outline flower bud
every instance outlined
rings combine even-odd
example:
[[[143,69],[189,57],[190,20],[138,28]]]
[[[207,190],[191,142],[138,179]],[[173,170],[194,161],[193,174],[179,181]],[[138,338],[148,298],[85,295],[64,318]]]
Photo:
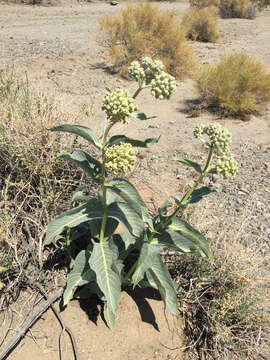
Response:
[[[141,82],[145,80],[145,73],[143,68],[141,67],[139,62],[137,61],[133,61],[128,69],[128,73],[130,77],[134,79],[138,82]]]
[[[217,162],[216,169],[217,167],[217,172],[222,175],[226,178],[229,177],[234,177],[237,171],[237,162],[233,157],[229,157],[225,155],[224,156],[220,158]]]
[[[215,124],[201,125],[203,124],[195,126],[194,134],[195,138],[201,138],[204,134],[208,136],[210,141],[205,144],[205,145],[208,149],[210,147],[214,149],[215,153],[219,154],[224,155],[228,152],[231,142],[231,133],[226,129],[221,127],[221,125],[214,123]]]
[[[105,159],[104,157],[105,164],[105,168],[107,172],[113,175],[122,174],[126,174],[130,172],[134,169],[134,165],[136,160],[137,149],[133,148],[131,144],[122,142],[118,145],[114,145],[105,149]]]
[[[136,111],[137,109],[133,102],[133,99],[129,97],[128,92],[125,90],[117,88],[116,90],[107,92],[106,96],[103,100],[102,110],[104,110],[106,114],[108,119],[113,123],[119,122],[128,123],[128,118],[132,112]]]
[[[161,74],[157,74],[151,82],[151,94],[156,98],[161,100],[165,99],[169,99],[172,93],[176,88],[176,82],[174,77],[164,72],[159,73]]]

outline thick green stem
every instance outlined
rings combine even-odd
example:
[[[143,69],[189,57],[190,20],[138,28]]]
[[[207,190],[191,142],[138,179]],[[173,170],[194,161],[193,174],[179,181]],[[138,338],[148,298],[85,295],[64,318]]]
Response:
[[[133,96],[131,97],[134,99],[138,96],[141,91],[142,91],[143,87],[140,86],[135,92]]]
[[[110,130],[114,124],[110,123],[106,129],[104,133],[102,151],[102,183],[101,188],[102,186],[103,202],[103,207],[104,211],[102,221],[100,233],[100,240],[101,244],[104,241],[104,237],[107,220],[107,197],[106,180],[105,161],[105,147],[108,135]]]
[[[135,270],[137,266],[138,262],[138,259],[132,266],[128,272],[124,279],[125,282],[128,281],[128,280],[131,275]]]

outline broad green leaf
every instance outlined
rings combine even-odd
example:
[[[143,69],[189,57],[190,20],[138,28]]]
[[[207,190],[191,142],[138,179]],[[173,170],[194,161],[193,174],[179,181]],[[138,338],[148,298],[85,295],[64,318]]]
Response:
[[[134,111],[131,115],[131,116],[140,120],[147,120],[147,117],[145,113],[137,111]]]
[[[115,231],[119,224],[119,223],[116,219],[112,218],[107,218],[107,220],[104,235],[105,238],[110,237],[114,234]],[[91,222],[91,233],[92,237],[98,238],[100,234],[102,219],[97,219],[92,221]]]
[[[74,208],[67,211],[58,217],[51,221],[48,226],[44,243],[44,245],[48,245],[52,242],[55,242],[55,238],[63,232],[65,228],[72,228],[86,222],[92,221],[98,219],[102,219],[104,212],[103,207],[99,200],[92,198],[87,203]],[[144,226],[143,222],[141,219],[127,203],[118,202],[114,202],[107,207],[107,214],[108,218],[112,218],[120,222],[127,228],[129,232],[135,236],[139,237],[143,230]]]
[[[71,209],[65,212],[61,215],[57,217],[48,224],[44,245],[48,245],[52,242],[55,242],[55,239],[63,232],[65,228],[72,228],[85,222],[93,220],[102,218],[103,214],[103,207],[97,199],[92,198],[88,202],[84,204]]]
[[[182,235],[186,238],[191,241],[196,245],[198,250],[202,250],[204,254],[208,257],[212,256],[211,255],[208,242],[202,234],[191,226],[191,225],[184,220],[179,218],[173,218],[171,223],[168,228],[172,231],[176,232]]]
[[[169,229],[165,229],[160,233],[156,236],[156,238],[159,244],[166,248],[180,251],[184,253],[187,253],[199,251],[199,252],[201,256],[205,256],[203,251],[190,239],[184,235],[179,232],[173,231]]]
[[[124,260],[132,249],[134,249],[134,246],[136,242],[136,238],[133,236],[128,232],[123,232],[125,233],[118,234],[114,234],[113,236],[113,240],[116,245],[118,249],[119,255],[119,259]]]
[[[170,313],[177,315],[178,310],[178,306],[177,295],[175,290],[174,285],[169,272],[166,266],[162,261],[159,255],[157,253],[153,259],[151,268],[146,272],[147,277],[150,283],[154,281],[156,285],[165,304],[165,310]]]
[[[141,218],[140,217],[133,209],[129,204],[121,202],[117,202],[113,203],[107,207],[107,213],[108,217],[110,217],[114,218],[123,224],[132,235],[136,237],[140,237],[141,233],[142,233],[144,228],[144,224]]]
[[[89,263],[91,268],[96,274],[98,284],[105,297],[109,310],[114,314],[116,311],[117,307],[121,294],[121,279],[117,271],[113,270],[113,264],[117,259],[117,254],[115,253],[115,249],[111,249],[110,242],[106,241],[101,243],[94,243],[93,251],[90,258]]]
[[[193,191],[190,198],[189,204],[193,204],[198,202],[204,198],[202,197],[204,197],[214,192],[218,192],[222,190],[221,188],[214,187],[210,187],[204,186],[200,188]]]
[[[71,272],[67,276],[67,283],[66,288],[64,292],[63,299],[65,305],[71,300],[78,286],[84,285],[92,281],[96,278],[95,272],[90,268],[89,263],[90,254],[87,250],[82,250],[75,259],[73,268]]]
[[[148,224],[151,229],[153,228],[152,220],[151,219],[148,213],[148,209],[136,188],[127,180],[122,178],[116,178],[109,182],[110,183],[106,186],[118,195],[127,202],[142,219],[142,220]]]
[[[49,129],[49,130],[54,131],[59,131],[71,133],[81,137],[91,143],[99,149],[101,149],[102,145],[96,134],[95,134],[93,130],[85,126],[80,125],[64,124],[59,126],[55,126]]]
[[[104,309],[104,317],[108,326],[110,329],[114,329],[115,325],[115,313],[111,310],[106,301],[105,300]]]
[[[124,135],[114,135],[116,136],[112,136],[108,141],[106,145],[107,146],[117,145],[121,143],[128,143],[136,147],[140,147],[144,148],[149,147],[155,144],[159,141],[159,138],[149,138],[143,141],[134,139],[132,139]]]
[[[145,242],[142,246],[141,249],[137,264],[136,270],[133,274],[132,279],[133,287],[135,287],[144,277],[145,273],[152,265],[153,260],[158,251],[162,249],[160,245],[158,244],[154,244]]]
[[[189,159],[179,158],[172,157],[171,160],[179,162],[194,168],[197,172],[201,174],[202,172],[201,166],[198,163],[188,160]]]
[[[99,183],[101,182],[101,178],[102,166],[100,162],[91,156],[86,152],[81,150],[77,150],[71,153],[62,153],[57,156],[61,157],[74,163],[81,168],[97,182]]]

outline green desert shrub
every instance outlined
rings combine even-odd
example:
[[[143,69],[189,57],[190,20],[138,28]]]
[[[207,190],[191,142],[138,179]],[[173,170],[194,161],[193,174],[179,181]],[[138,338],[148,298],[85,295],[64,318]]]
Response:
[[[220,38],[218,9],[214,6],[203,8],[202,9],[193,7],[189,9],[185,12],[181,23],[186,33],[187,37],[191,39],[197,41],[195,40],[210,42],[214,42]]]
[[[193,51],[189,46],[186,40],[184,31],[180,27],[177,21],[176,13],[173,11],[161,11],[154,5],[147,3],[141,3],[135,6],[128,5],[118,16],[105,16],[100,19],[101,28],[105,33],[112,63],[115,69],[121,71],[122,74],[126,74],[128,66],[132,61],[140,59],[145,56],[154,57],[162,61],[165,66],[166,71],[177,77],[190,74],[194,69]]]
[[[270,75],[264,65],[244,54],[238,53],[234,53],[222,58],[217,65],[205,65],[202,69],[198,71],[194,78],[200,95],[209,106],[217,109],[225,115],[243,115],[255,112],[260,110],[260,105],[270,101]]]

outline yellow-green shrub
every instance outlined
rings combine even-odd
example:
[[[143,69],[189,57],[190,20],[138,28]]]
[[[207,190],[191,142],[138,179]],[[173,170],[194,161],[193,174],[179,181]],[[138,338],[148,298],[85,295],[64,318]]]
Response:
[[[191,7],[204,8],[210,6],[216,6],[219,10],[221,17],[226,18],[245,18],[250,19],[255,18],[256,8],[259,8],[258,4],[260,0],[203,0],[190,0]]]
[[[260,104],[270,101],[270,75],[264,65],[244,54],[236,53],[222,58],[217,65],[206,65],[194,76],[199,93],[209,107],[213,107],[217,108],[226,115],[241,115],[254,112],[260,110]]]
[[[135,6],[128,5],[119,15],[114,17],[110,16],[102,17],[100,20],[101,29],[105,31],[110,51],[110,55],[113,66],[123,74],[127,72],[127,68],[133,60],[138,60],[145,56],[149,56],[163,61],[167,72],[175,76],[180,77],[190,74],[194,67],[193,52],[186,41],[184,32],[180,27],[176,19],[176,13],[173,11],[161,11],[154,5],[147,3],[142,3]]]
[[[182,20],[182,26],[186,33],[187,37],[193,40],[205,41],[214,42],[220,38],[218,9],[214,6],[203,8],[202,9],[194,7],[187,10],[184,14]]]

